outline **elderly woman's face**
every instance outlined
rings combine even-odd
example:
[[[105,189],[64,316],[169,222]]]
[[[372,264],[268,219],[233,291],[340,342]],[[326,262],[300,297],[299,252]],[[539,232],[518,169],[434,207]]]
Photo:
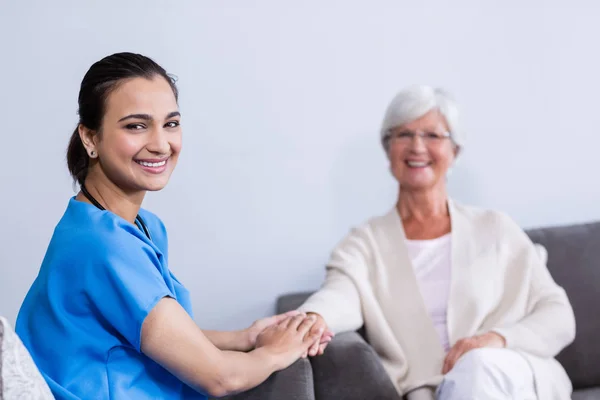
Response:
[[[390,137],[388,150],[392,173],[403,189],[414,190],[426,190],[434,187],[443,180],[456,155],[456,149],[448,135],[449,129],[443,116],[436,110],[432,110],[418,119],[404,125],[395,127],[390,130]]]

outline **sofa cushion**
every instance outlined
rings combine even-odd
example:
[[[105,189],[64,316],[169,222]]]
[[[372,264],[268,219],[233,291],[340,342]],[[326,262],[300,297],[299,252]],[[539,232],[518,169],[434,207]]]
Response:
[[[572,396],[572,400],[599,400],[600,398],[600,387],[596,388],[595,388],[579,390],[575,391]]]
[[[575,389],[591,387],[600,385],[600,342],[597,337],[600,332],[600,319],[597,315],[596,305],[600,304],[600,223],[592,223],[577,225],[532,229],[527,232],[533,241],[544,246],[548,252],[548,269],[557,283],[564,288],[574,309],[576,321],[576,337],[574,342],[560,353],[557,358],[566,370],[573,383]]]
[[[315,383],[315,394],[317,400],[328,399],[360,400],[399,400],[401,399],[374,349],[356,332],[346,332],[337,335],[328,346],[323,355],[311,358]]]

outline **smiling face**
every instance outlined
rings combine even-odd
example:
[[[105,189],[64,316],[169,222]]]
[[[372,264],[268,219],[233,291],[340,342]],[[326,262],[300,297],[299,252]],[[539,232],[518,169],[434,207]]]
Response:
[[[176,99],[171,87],[165,79],[157,75],[153,79],[133,78],[120,83],[115,90],[110,93],[107,99],[100,132],[96,133],[80,127],[80,134],[89,154],[92,150],[98,155],[92,160],[88,177],[96,176],[106,178],[125,193],[160,190],[165,187],[176,165],[182,144],[182,134],[180,126],[180,116]]]
[[[388,154],[391,165],[391,172],[399,183],[402,189],[420,191],[431,189],[445,182],[445,176],[457,153],[457,149],[447,134],[449,130],[446,121],[439,111],[433,109],[421,117],[403,125],[392,128],[389,133],[390,137],[388,144]]]

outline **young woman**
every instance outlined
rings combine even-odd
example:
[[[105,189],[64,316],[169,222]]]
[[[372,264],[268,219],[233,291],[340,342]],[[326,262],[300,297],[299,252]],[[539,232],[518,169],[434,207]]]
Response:
[[[60,399],[158,399],[205,398],[206,394],[217,397],[255,387],[276,370],[285,368],[305,354],[323,332],[309,333],[315,320],[298,313],[276,316],[257,321],[248,329],[238,332],[202,331],[193,321],[189,293],[168,269],[168,247],[166,230],[159,218],[140,207],[146,192],[161,190],[167,183],[176,165],[182,146],[182,135],[175,83],[163,68],[145,56],[128,53],[110,55],[91,66],[82,82],[79,95],[79,123],[70,140],[67,157],[69,170],[82,189],[70,202],[55,230],[38,276],[27,295],[18,316],[16,329],[56,397]]]

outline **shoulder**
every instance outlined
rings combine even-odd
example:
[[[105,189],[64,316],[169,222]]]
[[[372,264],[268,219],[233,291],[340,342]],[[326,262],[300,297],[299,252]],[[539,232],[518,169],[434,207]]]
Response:
[[[161,230],[162,231],[166,231],[166,228],[162,220],[155,214],[143,208],[141,208],[139,212],[139,214],[143,219],[148,226],[152,228],[157,228]]]
[[[393,226],[397,226],[402,223],[395,207],[385,213],[373,216],[366,220],[362,223],[356,226],[352,231],[361,232],[365,234],[371,234],[375,231],[388,227]]]
[[[98,210],[87,204],[71,200],[67,209],[54,231],[47,254],[53,260],[59,260],[65,265],[81,266],[85,264],[95,264],[117,255],[126,256],[135,252],[149,254],[143,250],[144,244],[140,238],[143,234],[133,225],[110,212]],[[155,229],[159,227],[164,231],[162,223],[158,224],[159,219],[149,213],[147,219]],[[74,259],[76,263],[66,262]]]
[[[143,208],[139,210],[139,214],[155,237],[158,233],[162,236],[166,237],[167,233],[166,227],[162,220],[155,214]]]
[[[145,209],[140,209],[139,214],[142,219],[147,226],[150,233],[152,242],[156,245],[159,250],[166,256],[168,253],[168,237],[166,228],[162,220],[158,216],[151,212]]]
[[[459,203],[452,201],[451,206],[454,212],[459,214],[471,222],[471,223],[486,229],[495,228],[523,231],[522,230],[516,221],[507,213],[499,210],[479,207]]]
[[[511,252],[516,252],[521,249],[528,250],[534,247],[532,241],[521,226],[507,213],[499,210],[476,207],[454,203],[452,205],[454,212],[460,214],[464,221],[466,220],[470,226],[469,230],[474,237],[483,242],[494,243],[501,249]]]
[[[384,214],[372,217],[352,227],[343,239],[339,242],[334,251],[369,258],[388,242],[392,241],[400,236],[402,231],[401,222],[395,208]]]

